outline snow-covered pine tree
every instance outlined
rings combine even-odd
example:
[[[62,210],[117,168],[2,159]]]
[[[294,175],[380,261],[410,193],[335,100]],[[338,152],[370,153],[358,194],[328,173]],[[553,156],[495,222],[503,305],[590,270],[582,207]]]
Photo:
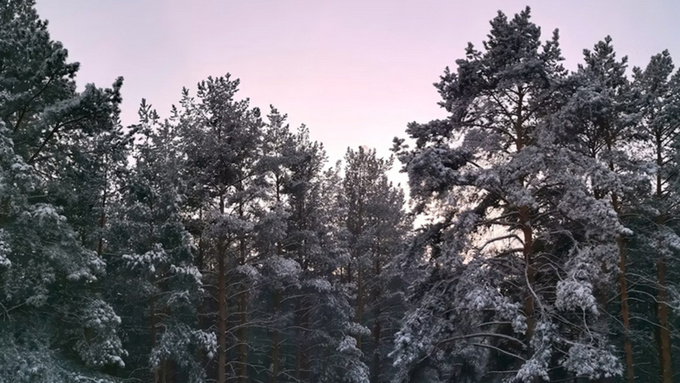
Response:
[[[67,139],[55,142],[55,148],[46,153],[46,159],[38,162],[44,172],[48,162],[59,158],[59,162],[68,166],[51,165],[52,182],[48,185],[48,193],[54,203],[64,207],[64,213],[84,244],[105,258],[104,252],[105,248],[104,233],[107,220],[107,212],[112,201],[116,199],[115,184],[119,178],[124,176],[135,130],[133,127],[125,129],[120,125],[119,118],[120,88],[123,81],[119,78],[113,85],[112,89],[103,91],[109,93],[110,107],[109,111],[103,110],[99,115],[99,121],[82,121],[83,130],[69,132]]]
[[[259,163],[270,172],[269,183],[273,187],[275,198],[270,198],[286,218],[284,226],[279,219],[269,220],[267,227],[277,226],[276,230],[260,230],[262,236],[268,238],[260,242],[270,244],[271,250],[278,256],[263,260],[263,279],[270,279],[263,284],[262,292],[266,293],[275,309],[275,315],[270,368],[271,380],[306,382],[367,382],[368,370],[362,360],[362,353],[355,347],[354,337],[358,328],[354,323],[350,292],[338,272],[347,260],[346,242],[343,236],[345,224],[342,205],[342,181],[338,167],[324,171],[326,155],[321,144],[310,140],[308,130],[303,126],[294,133],[289,131],[284,116],[274,109],[270,112],[265,147],[268,153]]]
[[[339,253],[338,245],[331,219],[335,218],[337,202],[336,188],[339,181],[336,172],[323,170],[326,163],[326,154],[321,145],[310,140],[307,132],[305,128],[296,134],[295,143],[296,151],[303,155],[292,169],[285,189],[288,200],[288,208],[290,213],[287,224],[287,234],[284,250],[287,256],[296,261],[300,268],[299,287],[291,292],[289,299],[291,315],[289,319],[291,328],[289,335],[291,343],[287,375],[300,382],[311,382],[318,378],[320,366],[323,366],[324,348],[334,348],[334,342],[330,341],[326,330],[327,322],[313,317],[312,309],[321,303],[330,303],[332,283],[329,279],[335,267],[334,260]]]
[[[309,226],[318,217],[317,206],[308,206],[310,196],[318,186],[320,174],[326,162],[326,156],[321,144],[310,140],[308,129],[303,125],[293,133],[286,121],[287,116],[272,107],[268,117],[265,144],[265,156],[260,162],[269,173],[271,212],[262,222],[258,231],[261,237],[260,252],[266,257],[262,260],[263,270],[262,299],[270,326],[270,347],[268,369],[270,382],[287,381],[290,377],[299,375],[295,355],[306,346],[307,329],[295,324],[298,318],[297,310],[304,300],[304,294],[301,282],[304,278],[302,271],[310,254],[318,250],[317,230],[324,226]]]
[[[342,270],[348,265],[350,258],[346,227],[347,207],[344,197],[340,162],[333,168],[327,169],[320,177],[320,181],[308,198],[308,208],[316,210],[315,219],[319,223],[311,222],[318,237],[318,247],[306,255],[302,290],[305,294],[298,307],[299,322],[304,324],[311,339],[300,343],[304,363],[301,367],[301,381],[330,383],[335,382],[369,383],[369,368],[363,361],[363,354],[357,347],[356,337],[367,329],[355,322],[355,308],[352,303],[353,288],[342,275]],[[306,365],[310,372],[305,374],[303,369]],[[310,346],[306,351],[304,348],[306,342]]]
[[[217,305],[215,318],[218,340],[217,383],[225,383],[228,369],[241,382],[247,381],[249,366],[249,298],[259,273],[253,263],[256,258],[256,225],[263,213],[262,200],[266,195],[265,173],[258,164],[263,154],[263,123],[258,109],[249,107],[249,100],[236,100],[239,82],[227,76],[208,79],[199,83],[196,98],[190,96],[188,90],[184,89],[180,110],[176,112],[177,131],[181,153],[185,160],[181,175],[187,184],[187,200],[184,211],[190,231],[194,235],[198,250],[198,260],[208,284],[216,287],[211,293]],[[233,343],[228,346],[228,337]]]
[[[168,122],[159,123],[156,112],[143,100],[140,109],[140,125],[133,157],[134,166],[126,175],[120,186],[121,193],[120,200],[111,217],[108,232],[109,252],[109,287],[118,312],[123,316],[123,328],[126,333],[128,349],[135,352],[131,357],[133,363],[128,370],[130,376],[149,379],[155,383],[178,382],[204,382],[206,377],[201,358],[197,358],[199,350],[208,355],[215,354],[216,344],[214,333],[198,330],[197,307],[204,294],[200,272],[195,264],[191,236],[184,227],[180,213],[184,197],[184,188],[180,175],[182,162],[175,138],[176,133]]]
[[[638,219],[630,220],[634,226],[636,247],[633,251],[633,273],[642,276],[636,282],[636,290],[642,290],[633,310],[638,309],[637,316],[648,318],[633,327],[642,330],[641,341],[634,344],[637,359],[659,368],[662,383],[673,382],[672,335],[671,300],[670,291],[678,290],[675,282],[676,268],[680,243],[679,228],[672,217],[677,216],[678,191],[676,187],[678,170],[677,139],[680,132],[680,73],[672,74],[674,66],[668,50],[651,57],[645,69],[633,68],[633,86],[638,95],[637,106],[640,112],[639,134],[644,135],[644,141],[634,153],[637,158],[653,165],[652,187],[636,209]],[[650,332],[654,335],[656,345],[648,342]],[[647,373],[645,369],[637,372],[637,376]],[[653,373],[647,379],[656,379],[657,374]],[[637,291],[631,291],[631,296],[635,297]],[[650,295],[657,297],[653,300],[647,299]],[[647,316],[650,311],[656,315]],[[656,326],[647,325],[656,322]]]
[[[584,64],[580,65],[577,72],[573,73],[567,81],[567,100],[557,114],[556,121],[566,127],[562,144],[585,157],[596,161],[612,173],[607,177],[601,177],[599,183],[596,178],[590,182],[589,194],[599,200],[608,201],[620,220],[637,204],[639,193],[647,187],[648,182],[643,172],[642,164],[633,157],[642,136],[637,128],[639,118],[635,104],[635,94],[625,74],[627,57],[617,60],[610,36],[599,42],[591,50],[584,50]],[[632,345],[630,333],[629,277],[627,272],[629,247],[628,242],[629,235],[620,232],[615,240],[618,256],[618,289],[611,291],[606,285],[602,285],[599,299],[606,303],[612,295],[620,297],[619,316],[623,326],[622,331],[623,347],[627,381],[632,382],[635,376]]]
[[[57,42],[52,41],[47,30],[47,23],[39,19],[31,0],[0,1],[0,124],[2,128],[2,211],[0,220],[3,248],[3,268],[0,272],[2,317],[3,324],[0,328],[3,346],[0,377],[13,382],[44,381],[59,382],[82,381],[93,377],[92,371],[111,366],[122,366],[125,354],[118,336],[119,318],[98,292],[99,281],[104,274],[105,263],[84,234],[70,197],[80,193],[70,181],[62,178],[63,170],[85,164],[79,156],[80,139],[111,134],[116,130],[121,79],[117,80],[111,89],[101,89],[89,84],[82,93],[77,93],[74,79],[79,64],[67,62],[67,51]],[[103,191],[95,186],[91,190]]]
[[[590,187],[615,181],[615,174],[606,166],[566,145],[568,123],[558,113],[570,91],[565,83],[566,73],[562,67],[557,32],[547,42],[540,41],[540,28],[531,22],[529,8],[509,19],[501,13],[491,21],[491,31],[480,52],[468,44],[465,58],[457,61],[457,71],[446,70],[437,86],[450,117],[425,124],[410,123],[407,132],[415,142],[413,150],[404,145],[404,140],[396,140],[395,148],[409,175],[410,191],[418,212],[430,217],[410,246],[411,256],[425,268],[425,276],[412,286],[411,301],[414,307],[406,316],[394,353],[398,381],[442,382],[447,381],[533,381],[581,377],[594,379],[620,374],[622,369],[607,339],[607,328],[601,319],[603,308],[595,295],[598,288],[609,286],[617,263],[616,238],[627,231],[619,222],[609,202],[592,197]]]
[[[377,156],[376,151],[360,147],[356,150],[349,148],[345,156],[345,169],[343,183],[343,191],[346,208],[346,217],[347,241],[350,257],[344,269],[345,278],[355,289],[355,322],[367,328],[367,335],[362,332],[356,335],[357,347],[364,355],[364,362],[371,367],[371,383],[391,381],[391,360],[388,355],[392,348],[394,334],[405,309],[403,298],[404,287],[408,284],[408,273],[393,262],[402,253],[405,239],[411,224],[404,211],[405,204],[403,191],[388,180],[387,173],[392,165],[392,159],[382,159]]]

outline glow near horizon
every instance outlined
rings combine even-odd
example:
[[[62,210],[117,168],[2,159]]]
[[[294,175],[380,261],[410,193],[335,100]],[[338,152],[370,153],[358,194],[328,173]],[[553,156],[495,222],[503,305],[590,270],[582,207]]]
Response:
[[[652,55],[668,49],[680,65],[680,28],[677,23],[680,12],[680,1],[591,1],[581,0],[560,2],[503,0],[467,2],[436,0],[345,0],[341,1],[287,0],[195,1],[193,8],[178,0],[37,0],[37,9],[41,17],[50,21],[49,30],[53,39],[61,41],[68,50],[70,60],[82,63],[78,78],[79,87],[91,82],[101,87],[109,86],[118,75],[124,76],[122,119],[124,125],[136,123],[139,102],[144,98],[157,109],[162,118],[168,117],[170,106],[179,100],[182,86],[194,91],[198,82],[210,76],[230,75],[241,80],[239,98],[250,98],[251,104],[266,112],[271,104],[287,115],[292,129],[305,122],[313,139],[323,142],[331,162],[341,159],[348,147],[368,146],[376,148],[379,155],[388,156],[393,136],[405,137],[406,124],[411,121],[425,122],[447,115],[437,104],[440,98],[432,84],[437,81],[445,66],[455,67],[455,59],[462,57],[468,40],[480,48],[489,30],[489,22],[500,9],[510,17],[528,5],[532,7],[532,20],[542,28],[543,40],[548,39],[555,28],[560,28],[561,45],[566,67],[573,70],[582,60],[582,50],[611,34],[618,57],[628,55],[630,66],[645,66]]]

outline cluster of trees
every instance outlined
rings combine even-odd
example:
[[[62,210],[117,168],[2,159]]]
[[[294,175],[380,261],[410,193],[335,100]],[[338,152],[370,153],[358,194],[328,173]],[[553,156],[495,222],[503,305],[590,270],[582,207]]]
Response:
[[[79,93],[74,81],[79,65],[67,62],[67,50],[49,38],[46,22],[40,20],[29,0],[0,0],[0,322],[0,382],[252,382],[385,382],[391,380],[389,351],[405,308],[403,274],[389,264],[392,256],[401,252],[411,224],[404,211],[404,193],[390,183],[385,174],[393,164],[367,149],[348,150],[344,165],[329,166],[322,144],[310,140],[306,127],[290,130],[285,115],[273,108],[265,115],[237,95],[239,81],[226,76],[201,81],[194,96],[186,89],[169,119],[162,119],[143,100],[138,124],[124,128],[119,121],[122,78],[105,90],[89,84]]]
[[[680,127],[680,77],[667,50],[652,57],[646,68],[633,68],[631,77],[626,76],[626,58],[617,59],[609,36],[584,53],[584,62],[571,74],[563,68],[557,30],[548,41],[541,41],[540,29],[530,21],[529,8],[509,19],[501,13],[491,21],[491,30],[481,50],[469,44],[455,71],[446,70],[437,86],[450,117],[424,124],[410,123],[407,132],[415,142],[410,148],[404,140],[396,140],[395,148],[407,172],[416,212],[431,217],[411,243],[410,258],[422,261],[426,271],[411,288],[410,307],[396,341],[397,382],[596,381],[678,382],[678,318],[671,310],[679,308],[677,288],[680,244],[678,220],[680,196],[678,150]]]
[[[103,89],[90,85],[78,92],[75,82],[78,64],[68,62],[67,51],[50,37],[31,0],[0,0],[0,382],[326,382],[369,383],[398,382],[677,381],[679,333],[678,252],[680,82],[667,51],[652,57],[647,67],[626,75],[626,59],[617,59],[609,37],[584,52],[584,63],[572,74],[563,68],[557,31],[545,42],[527,9],[511,19],[499,12],[481,51],[469,45],[455,72],[447,69],[437,85],[449,118],[408,126],[410,141],[395,139],[395,152],[409,176],[412,213],[406,214],[404,193],[385,176],[393,162],[366,148],[348,149],[344,162],[329,166],[322,144],[312,141],[305,126],[292,130],[283,114],[273,107],[265,114],[237,96],[239,82],[228,75],[200,82],[195,93],[185,90],[168,118],[162,118],[143,100],[137,125],[123,127],[119,121],[122,79]]]

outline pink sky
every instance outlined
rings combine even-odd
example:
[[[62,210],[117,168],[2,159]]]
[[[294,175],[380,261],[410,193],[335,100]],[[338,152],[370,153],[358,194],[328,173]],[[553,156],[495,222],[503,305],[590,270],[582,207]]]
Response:
[[[631,65],[646,65],[650,56],[668,48],[680,64],[680,1],[589,0],[545,1],[375,0],[194,0],[37,0],[38,14],[49,20],[52,37],[63,42],[73,60],[82,63],[78,77],[79,85],[91,82],[107,87],[119,74],[125,77],[122,123],[135,123],[138,104],[143,97],[157,108],[162,117],[167,117],[170,105],[178,101],[183,85],[194,90],[196,83],[210,75],[219,76],[228,72],[241,80],[241,98],[249,97],[252,105],[267,110],[270,103],[289,115],[292,126],[307,123],[313,139],[324,142],[331,160],[340,159],[348,146],[366,145],[377,148],[380,155],[388,155],[393,136],[403,136],[408,121],[425,122],[445,115],[437,105],[440,98],[432,85],[447,65],[454,67],[469,40],[479,47],[489,30],[488,21],[500,10],[512,15],[530,4],[534,21],[541,27],[546,40],[554,28],[560,28],[563,53],[571,70],[581,61],[582,51],[608,34],[612,36],[619,55],[629,55]]]

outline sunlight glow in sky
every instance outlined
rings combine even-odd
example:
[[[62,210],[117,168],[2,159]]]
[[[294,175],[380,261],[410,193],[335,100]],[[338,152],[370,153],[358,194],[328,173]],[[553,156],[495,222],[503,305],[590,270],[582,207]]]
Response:
[[[393,136],[403,137],[406,124],[411,121],[425,122],[446,115],[437,105],[439,97],[432,84],[437,81],[445,66],[455,67],[455,60],[462,56],[469,40],[479,47],[489,30],[489,22],[499,9],[511,16],[530,4],[534,22],[541,26],[544,38],[549,38],[553,29],[560,28],[563,55],[568,69],[575,69],[584,48],[590,48],[607,34],[611,35],[619,56],[628,55],[631,65],[646,65],[650,56],[667,48],[680,64],[680,2],[671,0],[661,1],[605,0],[533,1],[499,0],[493,1],[429,0],[193,0],[37,0],[37,9],[42,18],[50,21],[49,31],[54,39],[62,41],[70,53],[70,59],[82,63],[78,78],[80,86],[93,81],[99,86],[109,86],[118,75],[125,77],[122,121],[126,125],[136,122],[138,104],[143,97],[157,108],[162,117],[167,117],[171,104],[178,102],[182,86],[194,90],[196,83],[210,75],[219,76],[228,73],[241,80],[241,98],[250,97],[251,104],[266,111],[271,103],[288,116],[292,127],[307,123],[313,139],[323,142],[332,161],[340,159],[348,146],[376,147],[380,155],[388,155]]]

